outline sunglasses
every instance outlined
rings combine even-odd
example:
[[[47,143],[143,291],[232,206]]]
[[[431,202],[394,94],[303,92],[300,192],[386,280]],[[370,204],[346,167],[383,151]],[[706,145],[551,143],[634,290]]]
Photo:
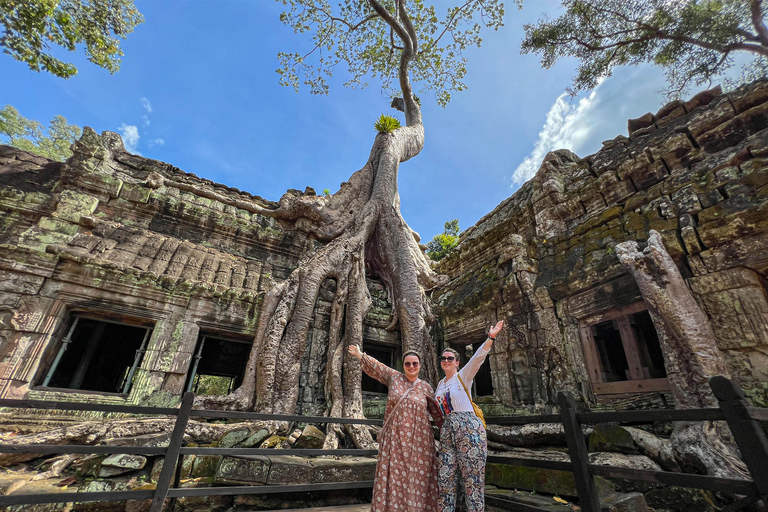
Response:
[[[442,356],[444,357],[440,357],[440,362],[446,362],[444,361],[452,362],[456,360],[455,356]]]
[[[405,367],[419,367],[420,365],[421,364],[417,361],[415,362],[405,362],[403,363]]]

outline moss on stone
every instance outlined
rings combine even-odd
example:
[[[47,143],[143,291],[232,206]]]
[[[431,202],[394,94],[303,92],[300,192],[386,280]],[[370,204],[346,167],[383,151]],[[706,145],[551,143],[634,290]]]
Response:
[[[486,484],[509,489],[524,489],[530,491],[573,497],[577,496],[573,474],[569,472],[492,463],[486,465]],[[615,491],[614,485],[602,478],[595,477],[596,484],[600,497],[610,494]]]
[[[589,436],[589,452],[616,452],[629,454],[633,454],[637,453],[631,434],[623,428],[617,425],[603,423],[595,426],[592,432]]]

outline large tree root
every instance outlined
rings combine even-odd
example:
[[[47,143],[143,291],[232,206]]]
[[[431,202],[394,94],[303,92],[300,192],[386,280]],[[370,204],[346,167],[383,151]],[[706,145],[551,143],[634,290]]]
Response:
[[[130,440],[136,440],[138,445],[143,440],[166,436],[172,431],[176,420],[171,418],[147,418],[105,421],[92,421],[56,428],[51,430],[28,435],[18,436],[4,440],[5,445],[29,445],[33,444],[54,445],[124,445]],[[215,424],[190,420],[185,431],[185,441],[200,444],[209,444],[217,441],[228,432],[246,427],[257,429],[266,427],[272,429],[268,422],[245,422],[233,424]],[[28,453],[0,453],[0,466],[6,466],[39,458],[42,454]]]

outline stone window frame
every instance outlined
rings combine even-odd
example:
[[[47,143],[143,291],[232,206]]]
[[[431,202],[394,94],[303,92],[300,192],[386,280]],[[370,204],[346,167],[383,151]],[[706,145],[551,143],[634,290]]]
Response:
[[[156,340],[158,323],[167,319],[169,312],[135,304],[126,304],[120,295],[113,297],[100,297],[98,301],[83,300],[83,294],[72,290],[60,290],[45,317],[41,330],[45,334],[44,341],[37,350],[34,374],[30,380],[28,398],[46,400],[53,400],[80,395],[84,397],[96,395],[113,398],[119,402],[126,401],[131,402],[138,390],[136,386],[132,386],[127,393],[119,393],[63,388],[42,387],[41,384],[71,324],[70,320],[75,314],[94,319],[119,319],[128,324],[152,329],[152,333],[147,340],[145,350],[151,350]]]
[[[192,387],[194,387],[194,380],[198,372],[199,361],[202,360],[202,350],[204,346],[204,340],[208,338],[220,340],[232,343],[236,343],[249,346],[249,358],[254,342],[254,336],[243,332],[233,332],[216,329],[207,328],[207,324],[203,322],[198,322],[199,330],[194,346],[194,350],[185,376],[184,392],[192,391]],[[244,375],[247,370],[247,359],[242,371]]]
[[[90,311],[76,311],[68,313],[66,322],[67,326],[66,334],[58,339],[55,350],[51,352],[55,356],[42,374],[42,382],[34,384],[34,388],[38,390],[64,392],[106,394],[111,395],[128,396],[133,385],[133,378],[142,361],[154,329],[154,325],[138,318],[114,318],[101,314],[96,314]],[[70,339],[79,324],[80,320],[88,320],[104,324],[135,327],[145,330],[141,344],[135,353],[127,374],[121,387],[122,391],[112,391],[88,389],[77,387],[60,387],[47,385],[48,383],[59,368],[60,362],[65,350],[65,344],[71,343]],[[104,340],[103,335],[100,340]]]
[[[670,385],[667,377],[659,378],[645,378],[640,369],[638,346],[629,322],[629,315],[649,310],[645,301],[639,301],[630,305],[617,308],[582,319],[579,324],[579,331],[588,375],[592,391],[596,395],[622,394],[640,392],[665,392],[670,391]],[[595,342],[592,333],[591,327],[597,324],[613,320],[617,320],[627,362],[629,366],[630,380],[614,382],[603,382],[602,373],[602,367]]]

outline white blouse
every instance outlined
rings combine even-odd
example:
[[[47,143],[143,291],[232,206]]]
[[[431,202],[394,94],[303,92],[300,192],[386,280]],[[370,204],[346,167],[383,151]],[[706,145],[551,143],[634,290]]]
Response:
[[[450,402],[452,412],[472,412],[473,408],[467,393],[458,378],[455,376],[447,380],[444,378],[439,382],[435,391],[435,397],[439,403]],[[472,382],[479,369],[484,362],[489,352],[481,345],[463,368],[458,371],[458,374],[470,393],[472,388]]]

